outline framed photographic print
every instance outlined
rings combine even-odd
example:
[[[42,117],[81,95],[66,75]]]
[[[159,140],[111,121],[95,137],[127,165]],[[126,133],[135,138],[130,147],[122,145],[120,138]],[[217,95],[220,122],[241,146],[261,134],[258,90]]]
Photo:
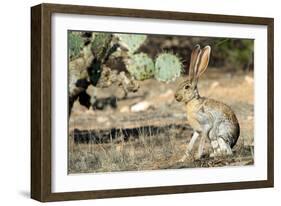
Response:
[[[274,180],[273,107],[273,31],[274,21],[270,18],[143,10],[50,4],[41,4],[31,8],[31,68],[32,72],[31,103],[31,197],[42,202],[131,196],[243,189],[273,187]]]

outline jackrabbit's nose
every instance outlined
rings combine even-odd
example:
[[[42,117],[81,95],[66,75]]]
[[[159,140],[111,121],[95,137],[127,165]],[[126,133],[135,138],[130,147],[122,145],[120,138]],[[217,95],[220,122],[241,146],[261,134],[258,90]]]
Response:
[[[175,98],[177,101],[181,101],[182,100],[182,96],[177,94],[175,94]]]

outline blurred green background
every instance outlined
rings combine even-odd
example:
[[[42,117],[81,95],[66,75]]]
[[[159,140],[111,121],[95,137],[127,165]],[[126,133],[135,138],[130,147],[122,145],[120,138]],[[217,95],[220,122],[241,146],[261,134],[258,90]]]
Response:
[[[229,72],[243,71],[248,72],[254,70],[254,57],[253,53],[254,49],[254,40],[250,39],[224,38],[202,37],[179,36],[159,35],[148,35],[146,40],[137,51],[146,53],[149,56],[155,59],[160,52],[171,52],[179,57],[183,64],[184,68],[184,73],[188,72],[191,50],[196,44],[200,44],[201,46],[210,45],[212,49],[209,67],[211,68],[215,68]],[[74,59],[82,51],[84,46],[90,42],[94,32],[69,32],[69,54],[70,60]],[[110,65],[113,69],[122,70],[122,64],[114,62],[115,65]]]

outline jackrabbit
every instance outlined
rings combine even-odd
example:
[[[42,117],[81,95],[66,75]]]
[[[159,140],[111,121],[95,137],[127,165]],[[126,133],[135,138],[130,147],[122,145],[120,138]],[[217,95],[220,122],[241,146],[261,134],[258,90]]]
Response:
[[[231,155],[233,147],[236,143],[240,134],[240,129],[238,121],[234,113],[230,107],[223,103],[218,101],[200,96],[198,90],[197,85],[199,78],[206,70],[209,62],[211,47],[207,46],[201,50],[199,45],[196,45],[192,51],[189,72],[189,79],[180,84],[175,94],[175,98],[177,101],[185,103],[188,122],[194,130],[193,135],[187,147],[186,155],[182,159],[182,161],[191,154],[194,144],[199,137],[201,137],[196,158],[201,159],[205,145],[205,141],[209,140],[213,149],[213,153],[210,154],[211,158],[213,156]]]

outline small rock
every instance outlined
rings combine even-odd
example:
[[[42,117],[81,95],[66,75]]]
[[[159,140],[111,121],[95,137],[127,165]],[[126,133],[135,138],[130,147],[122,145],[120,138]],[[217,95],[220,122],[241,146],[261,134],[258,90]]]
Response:
[[[147,101],[144,101],[140,102],[132,106],[131,109],[132,112],[138,112],[147,110],[151,105],[151,103]]]

